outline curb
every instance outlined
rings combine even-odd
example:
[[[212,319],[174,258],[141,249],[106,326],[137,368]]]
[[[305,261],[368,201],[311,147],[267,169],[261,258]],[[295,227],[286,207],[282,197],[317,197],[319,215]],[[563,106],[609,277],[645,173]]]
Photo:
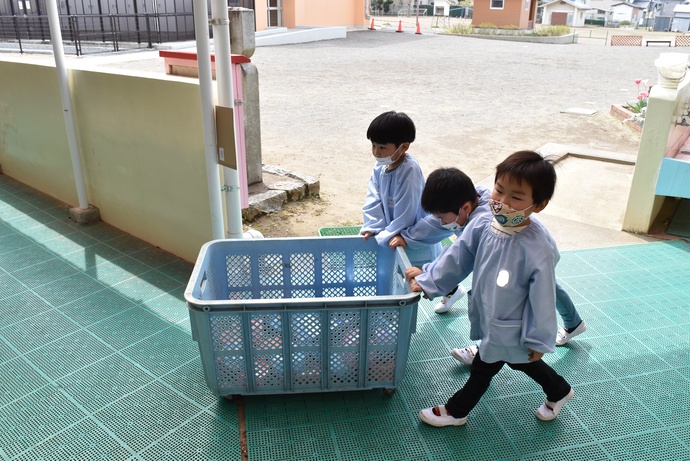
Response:
[[[320,191],[320,182],[316,178],[298,173],[279,167],[268,165],[262,165],[262,182],[249,185],[249,207],[242,210],[242,217],[245,222],[252,222],[261,216],[281,210],[286,203],[299,201],[309,196],[319,197]]]

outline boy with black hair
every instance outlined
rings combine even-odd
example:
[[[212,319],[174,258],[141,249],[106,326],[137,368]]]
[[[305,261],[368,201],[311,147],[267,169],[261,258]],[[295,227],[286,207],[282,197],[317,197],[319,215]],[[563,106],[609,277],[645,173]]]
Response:
[[[394,236],[390,243],[391,247],[402,246],[407,249],[409,244],[435,244],[450,236],[458,236],[471,217],[483,213],[489,213],[488,202],[490,195],[490,191],[482,186],[475,187],[471,179],[463,172],[456,168],[440,168],[429,174],[421,199],[421,207],[428,215],[413,226],[402,231],[400,235]],[[445,295],[439,303],[434,307],[434,311],[439,314],[449,311],[453,304],[465,295],[465,288],[459,283],[455,288]]]
[[[559,255],[556,245],[548,232],[538,221],[530,219],[530,215],[542,211],[547,205],[555,190],[556,174],[553,165],[536,152],[520,151],[511,155],[497,166],[494,187],[489,204],[492,215],[483,215],[467,223],[463,232],[441,257],[426,266],[426,271],[413,278],[408,270],[412,291],[423,291],[430,298],[446,292],[473,271],[472,291],[468,299],[468,314],[471,324],[470,337],[481,342],[471,366],[471,374],[465,386],[453,395],[445,404],[420,411],[419,416],[425,423],[439,427],[465,424],[469,413],[477,404],[493,378],[505,364],[526,374],[540,384],[546,395],[546,401],[536,410],[536,416],[543,421],[554,420],[563,406],[574,394],[572,387],[541,359],[544,353],[554,352],[556,337],[556,291],[555,268]]]
[[[483,186],[474,186],[470,178],[457,168],[439,168],[429,175],[422,194],[421,207],[430,214],[393,238],[390,245],[407,247],[408,242],[434,244],[452,235],[459,236],[468,222],[471,213],[475,216],[490,214],[489,201],[491,192]],[[581,318],[569,295],[560,285],[556,282],[556,308],[563,321],[564,326],[557,331],[556,346],[564,345],[574,337],[586,331],[586,324]],[[435,312],[440,314],[449,311],[452,305],[465,294],[464,288],[459,284],[456,289],[445,295],[434,308]],[[453,348],[450,355],[465,365],[471,365],[479,346],[474,344],[463,348]],[[423,271],[420,269],[411,271],[413,277],[419,274]],[[473,248],[473,254],[478,249]]]
[[[367,132],[367,138],[372,142],[372,153],[376,161],[370,180],[363,207],[363,225],[359,232],[366,240],[373,235],[380,246],[391,246],[391,239],[426,216],[419,205],[425,184],[424,177],[417,161],[407,152],[416,135],[416,129],[412,120],[402,112],[389,111],[379,115],[371,122]],[[411,264],[420,267],[438,256],[441,248],[439,241],[431,244],[423,243],[411,245],[406,252]]]

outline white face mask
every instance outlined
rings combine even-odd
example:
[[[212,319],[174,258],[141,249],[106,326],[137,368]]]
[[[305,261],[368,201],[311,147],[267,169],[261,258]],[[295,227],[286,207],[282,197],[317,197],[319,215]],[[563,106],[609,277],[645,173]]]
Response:
[[[440,224],[446,229],[452,231],[458,231],[463,230],[464,226],[460,226],[456,221],[446,224]]]
[[[390,165],[394,163],[396,163],[394,162],[400,159],[398,157],[398,159],[394,161],[393,158],[402,146],[401,144],[394,152],[391,156],[387,157],[375,157],[379,165]]]
[[[534,206],[533,204],[523,210],[516,210],[501,202],[490,198],[489,204],[492,212],[496,220],[501,226],[508,227],[512,227],[517,226],[525,222],[527,218],[524,213]]]
[[[441,226],[446,229],[454,232],[463,230],[466,224],[469,217],[465,220],[465,224],[461,225],[457,222],[461,215],[463,210],[461,208],[458,213],[454,221],[450,222],[451,223],[444,224],[440,222]]]

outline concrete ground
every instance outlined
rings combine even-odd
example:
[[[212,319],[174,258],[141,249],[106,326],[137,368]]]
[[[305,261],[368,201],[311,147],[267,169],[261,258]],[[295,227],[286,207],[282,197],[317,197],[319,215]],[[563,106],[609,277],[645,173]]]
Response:
[[[650,86],[656,82],[655,59],[669,48],[604,46],[602,39],[567,45],[551,45],[488,40],[438,34],[432,18],[426,18],[420,35],[414,33],[414,18],[400,20],[413,21],[401,34],[379,22],[376,31],[350,31],[345,39],[291,45],[258,47],[251,59],[259,69],[263,163],[284,168],[319,179],[322,199],[291,208],[281,215],[263,218],[252,225],[268,236],[316,235],[318,228],[361,224],[361,206],[373,163],[365,133],[370,120],[385,110],[406,111],[417,124],[417,138],[410,151],[420,162],[425,175],[442,166],[456,166],[468,173],[475,181],[490,184],[494,166],[514,150],[549,148],[564,154],[591,151],[627,156],[633,163],[639,143],[639,135],[608,114],[611,106],[636,99],[635,78],[649,79]],[[589,248],[641,242],[651,238],[620,232],[634,166],[605,160],[568,155],[558,164],[559,182],[554,200],[541,215],[562,249]],[[86,56],[68,59],[69,65],[134,70],[141,72],[164,73],[163,59],[154,51],[115,55]],[[573,115],[569,109],[589,109],[594,115]],[[396,18],[384,18],[389,25],[397,26]]]

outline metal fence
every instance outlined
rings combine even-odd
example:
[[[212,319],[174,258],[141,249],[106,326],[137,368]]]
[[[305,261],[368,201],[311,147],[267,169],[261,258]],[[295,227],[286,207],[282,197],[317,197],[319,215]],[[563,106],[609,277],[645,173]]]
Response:
[[[195,40],[192,0],[60,0],[58,4],[59,20],[66,52],[80,54],[93,52],[116,51],[133,48],[150,47],[155,43]],[[21,52],[50,43],[50,35],[45,0],[0,0],[0,41],[3,49],[16,49]],[[255,9],[254,0],[228,0],[228,6]]]
[[[66,52],[74,51],[79,56],[86,50],[119,51],[126,49],[145,47],[152,48],[154,43],[194,40],[193,13],[157,13],[106,15],[99,14],[58,16],[63,40],[67,46]],[[47,15],[16,16],[0,16],[0,40],[11,41],[23,53],[29,44],[50,42],[50,32]]]

